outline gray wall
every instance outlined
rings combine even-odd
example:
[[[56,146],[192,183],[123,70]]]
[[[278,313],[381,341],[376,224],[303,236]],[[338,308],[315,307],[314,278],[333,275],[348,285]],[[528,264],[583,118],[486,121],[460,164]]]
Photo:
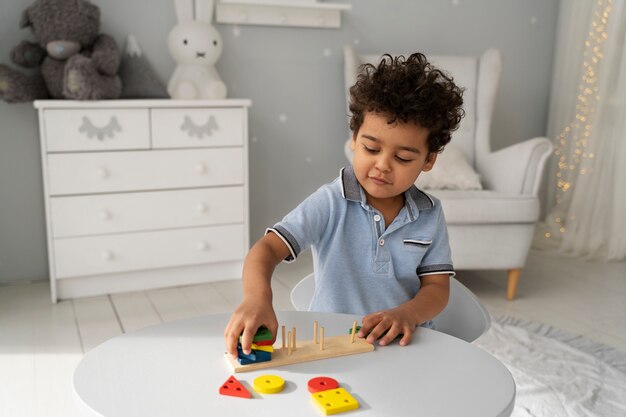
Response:
[[[320,185],[333,179],[345,163],[342,148],[347,134],[342,67],[342,46],[351,43],[361,52],[418,51],[433,54],[477,55],[489,47],[499,48],[503,56],[503,74],[492,128],[494,149],[498,149],[545,132],[558,6],[559,0],[342,0],[352,4],[352,10],[344,13],[341,29],[319,29],[218,25],[226,46],[217,68],[230,89],[230,97],[253,99],[253,106],[250,110],[250,167],[252,239],[257,239],[265,229]],[[0,101],[0,282],[47,278],[47,261],[37,119],[31,104],[10,105]],[[133,33],[165,83],[175,67],[165,47],[167,34],[176,21],[172,0],[94,0],[102,9],[102,31],[112,34],[122,46],[128,34]],[[19,15],[31,0],[2,0],[0,4],[0,62],[8,63],[11,48],[30,34],[18,28]]]

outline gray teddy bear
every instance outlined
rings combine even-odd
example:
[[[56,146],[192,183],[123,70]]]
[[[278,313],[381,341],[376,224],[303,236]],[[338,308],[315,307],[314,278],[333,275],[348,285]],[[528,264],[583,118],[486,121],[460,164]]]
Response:
[[[37,0],[24,11],[20,23],[20,27],[30,27],[36,42],[23,41],[11,51],[11,59],[16,65],[26,68],[36,68],[40,70],[32,74],[26,74],[0,63],[0,98],[8,102],[25,102],[45,98],[85,100],[114,99],[120,96],[123,84],[117,74],[120,63],[121,55],[118,47],[111,36],[99,33],[100,11],[98,7],[85,0]]]

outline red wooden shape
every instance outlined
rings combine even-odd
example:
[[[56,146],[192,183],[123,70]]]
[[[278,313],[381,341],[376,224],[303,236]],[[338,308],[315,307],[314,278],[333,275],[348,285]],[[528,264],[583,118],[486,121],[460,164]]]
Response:
[[[220,387],[219,392],[222,395],[232,396],[236,397],[245,398],[252,398],[251,393],[233,376],[232,376]]]
[[[308,391],[312,393],[334,389],[339,387],[338,381],[334,379],[329,377],[325,377],[321,376],[322,377],[317,377],[313,378],[308,381]]]

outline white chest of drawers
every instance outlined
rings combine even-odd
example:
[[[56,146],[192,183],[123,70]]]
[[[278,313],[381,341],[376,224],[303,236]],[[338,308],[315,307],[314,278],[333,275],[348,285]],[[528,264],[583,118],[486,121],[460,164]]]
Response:
[[[123,100],[80,102],[60,100],[36,101],[35,106],[39,111],[51,292],[53,301],[60,299],[239,278],[244,257],[249,245],[248,162],[247,110],[251,101],[230,99],[217,101],[141,100]]]

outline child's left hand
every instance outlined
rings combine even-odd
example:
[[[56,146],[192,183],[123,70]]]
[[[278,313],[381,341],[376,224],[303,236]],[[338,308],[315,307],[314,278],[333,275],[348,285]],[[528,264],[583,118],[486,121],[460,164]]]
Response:
[[[367,315],[362,320],[362,324],[361,328],[357,334],[358,337],[362,338],[366,337],[367,342],[373,344],[376,340],[380,338],[379,345],[383,346],[387,345],[400,335],[403,335],[399,343],[402,346],[409,344],[411,340],[416,328],[420,323],[414,318],[414,314],[411,310],[410,305],[403,304],[395,308],[381,311]]]

